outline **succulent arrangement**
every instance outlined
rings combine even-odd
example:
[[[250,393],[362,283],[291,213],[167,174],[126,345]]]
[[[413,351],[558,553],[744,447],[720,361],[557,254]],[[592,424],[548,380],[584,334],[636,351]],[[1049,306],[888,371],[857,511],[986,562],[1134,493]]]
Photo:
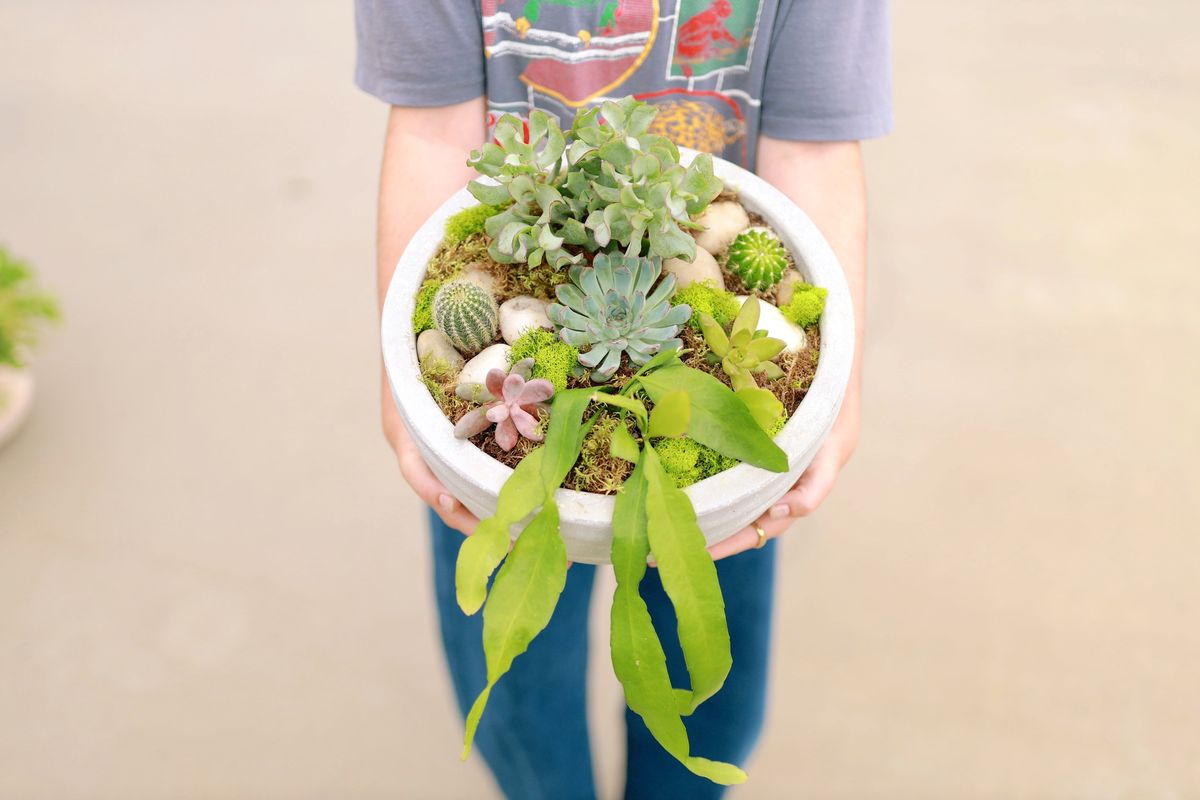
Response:
[[[423,380],[460,436],[514,469],[498,497],[497,509],[461,546],[456,577],[459,606],[470,615],[482,609],[488,684],[468,714],[464,752],[469,749],[490,691],[548,622],[565,579],[567,563],[554,496],[558,487],[616,495],[611,558],[617,580],[612,616],[612,657],[628,703],[666,750],[691,771],[724,785],[744,781],[742,769],[691,753],[684,719],[721,688],[732,662],[717,574],[685,488],[741,463],[784,472],[789,460],[773,439],[802,400],[815,366],[824,291],[804,283],[784,242],[714,175],[712,157],[698,154],[685,166],[674,143],[650,131],[655,108],[628,98],[579,112],[568,130],[546,113],[501,117],[490,140],[467,160],[481,176],[467,187],[480,204],[452,216],[416,299],[412,323],[419,340]],[[661,643],[637,588],[652,556],[682,627],[704,635],[680,638],[690,686],[677,689],[669,679]],[[512,527],[522,528],[510,553]]]

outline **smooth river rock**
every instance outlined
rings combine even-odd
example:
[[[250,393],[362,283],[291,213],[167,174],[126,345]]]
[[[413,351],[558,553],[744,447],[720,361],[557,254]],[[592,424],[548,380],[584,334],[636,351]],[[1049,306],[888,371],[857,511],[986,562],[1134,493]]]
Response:
[[[496,399],[486,390],[485,381],[487,373],[494,368],[508,372],[508,356],[511,349],[509,345],[504,343],[497,343],[486,348],[467,362],[460,372],[455,392],[458,397],[481,403]]]
[[[787,320],[777,307],[765,301],[759,300],[760,314],[758,329],[767,330],[768,336],[785,341],[785,353],[797,353],[807,348],[807,338],[803,329]],[[740,303],[744,303],[748,297],[740,294],[737,299]]]
[[[728,247],[740,232],[749,227],[750,222],[746,211],[739,203],[732,201],[713,202],[695,222],[704,226],[705,230],[698,232],[695,237],[698,244],[713,255],[721,255]]]
[[[496,294],[496,279],[489,271],[480,265],[472,265],[464,269],[460,276],[461,278],[474,283],[478,285],[494,297]]]
[[[463,357],[453,346],[447,337],[440,331],[436,329],[428,329],[419,335],[416,342],[416,347],[419,363],[424,367],[431,361],[442,361],[450,368],[451,372],[459,372],[463,367],[465,362]]]
[[[523,295],[511,298],[499,306],[499,325],[503,339],[511,345],[523,333],[534,326],[552,330],[553,326],[546,313],[547,302],[537,298]]]
[[[684,288],[693,283],[706,280],[712,282],[718,288],[724,288],[724,279],[720,268],[714,256],[706,249],[697,245],[695,259],[690,262],[680,258],[667,259],[663,263],[664,270],[676,276],[677,288]]]
[[[793,298],[796,283],[803,283],[803,277],[796,269],[790,269],[785,272],[776,288],[776,304],[779,306],[784,306]]]

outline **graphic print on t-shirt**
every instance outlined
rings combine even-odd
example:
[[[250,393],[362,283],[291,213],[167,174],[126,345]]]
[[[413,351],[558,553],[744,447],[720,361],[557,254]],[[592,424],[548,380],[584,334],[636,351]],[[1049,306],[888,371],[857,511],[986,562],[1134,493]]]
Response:
[[[572,107],[584,106],[594,99],[618,88],[641,64],[652,48],[656,37],[659,11],[659,0],[488,0],[482,2],[485,52],[489,58],[511,54],[529,59],[519,77],[525,84]],[[507,7],[517,7],[519,16],[498,7],[502,3]]]
[[[741,163],[745,163],[747,156],[745,139],[747,127],[738,103],[718,92],[690,90],[678,88],[634,95],[638,99],[655,105],[658,110],[649,132],[665,136],[679,146],[691,148],[703,152],[722,154],[729,146],[740,142]]]
[[[757,27],[759,7],[758,2],[732,2],[728,0],[679,0],[672,46],[671,75],[691,78],[704,75],[729,67],[744,67],[748,62]]]
[[[758,82],[749,75],[764,4],[759,0],[481,0],[483,42],[487,61],[489,128],[506,112],[525,118],[534,107],[554,114],[568,127],[577,109],[629,94],[659,107],[652,129],[682,146],[721,155],[743,165],[751,163],[753,132],[760,100],[747,89]]]

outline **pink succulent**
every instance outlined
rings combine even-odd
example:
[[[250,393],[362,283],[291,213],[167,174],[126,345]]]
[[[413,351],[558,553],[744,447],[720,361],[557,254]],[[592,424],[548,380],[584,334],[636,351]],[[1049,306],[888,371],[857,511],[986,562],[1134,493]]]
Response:
[[[526,380],[524,376],[515,372],[507,374],[499,369],[491,369],[484,380],[488,393],[497,399],[467,413],[456,424],[454,430],[456,437],[466,439],[481,433],[493,424],[496,425],[495,440],[504,451],[511,450],[522,436],[533,441],[542,441],[543,437],[538,430],[540,414],[549,410],[546,401],[554,394],[554,387],[550,381],[543,379]]]

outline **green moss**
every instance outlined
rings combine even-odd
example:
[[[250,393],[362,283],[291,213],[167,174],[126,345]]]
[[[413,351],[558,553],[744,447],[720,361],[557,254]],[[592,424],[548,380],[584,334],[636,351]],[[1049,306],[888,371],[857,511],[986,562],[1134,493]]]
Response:
[[[579,352],[577,348],[562,341],[551,331],[541,328],[531,328],[520,336],[512,345],[509,355],[510,364],[526,358],[534,358],[532,377],[548,379],[555,387],[556,392],[566,389],[569,378],[578,361]]]
[[[740,306],[734,294],[716,286],[710,281],[695,282],[686,287],[678,290],[672,300],[673,305],[689,305],[692,309],[693,313],[689,323],[694,329],[699,330],[699,315],[703,313],[712,316],[723,328],[728,326],[738,314]]]
[[[449,363],[443,359],[427,358],[421,365],[421,369],[423,378],[446,379],[454,377],[455,370],[451,367]]]
[[[430,261],[427,268],[426,277],[443,280],[456,276],[467,267],[491,262],[487,254],[488,239],[482,234],[476,234],[454,244],[444,243]]]
[[[440,406],[446,403],[448,398],[444,389],[435,378],[422,373],[421,380],[435,401]]]
[[[433,298],[445,279],[427,278],[422,284],[416,296],[413,318],[413,325],[414,333],[419,335],[423,331],[434,327],[432,316],[432,306]]]
[[[789,302],[782,306],[780,310],[785,318],[801,327],[806,328],[816,323],[820,318],[824,309],[827,292],[825,288],[813,286],[802,282],[797,282],[794,287],[794,293]]]
[[[455,381],[457,373],[443,361],[435,360],[422,365],[420,379],[442,411],[451,422],[456,421],[474,405],[459,398],[454,392]]]
[[[737,460],[722,455],[716,451],[690,438],[684,437],[658,440],[653,444],[665,470],[680,489],[724,471],[738,464]]]
[[[483,232],[485,223],[487,219],[504,210],[507,206],[478,205],[461,210],[447,219],[445,226],[444,240],[447,245],[454,245],[462,242],[470,237]]]

